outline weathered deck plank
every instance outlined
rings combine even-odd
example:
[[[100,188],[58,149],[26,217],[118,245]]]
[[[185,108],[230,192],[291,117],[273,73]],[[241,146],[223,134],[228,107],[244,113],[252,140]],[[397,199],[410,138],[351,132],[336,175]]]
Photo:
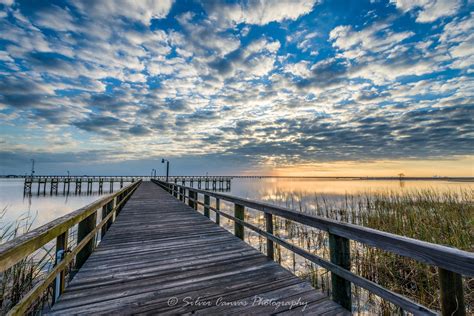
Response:
[[[50,313],[59,315],[112,313],[117,314],[186,314],[190,313],[207,314],[259,314],[288,313],[303,314],[346,313],[341,307],[250,246],[170,195],[153,183],[144,181],[129,200],[100,244],[71,282]],[[298,300],[307,306],[290,307],[289,302]],[[169,304],[172,298],[178,298],[177,304]]]

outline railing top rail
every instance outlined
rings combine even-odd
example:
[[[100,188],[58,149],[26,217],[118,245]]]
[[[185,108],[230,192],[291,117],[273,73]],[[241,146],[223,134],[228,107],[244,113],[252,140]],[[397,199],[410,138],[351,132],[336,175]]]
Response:
[[[431,243],[370,228],[338,221],[322,217],[299,212],[283,207],[226,194],[194,188],[173,183],[168,183],[158,180],[154,180],[164,184],[173,185],[181,188],[186,189],[250,208],[292,220],[296,222],[326,231],[333,234],[353,240],[403,256],[411,258],[424,263],[437,266],[447,270],[471,277],[474,277],[474,253],[469,252],[446,246]]]
[[[106,196],[70,213],[65,215],[20,236],[1,245],[0,246],[0,271],[4,271],[16,263],[23,258],[37,250],[50,241],[63,233],[73,226],[89,216],[98,209],[110,202],[116,197],[131,188],[139,184],[142,181],[140,180],[131,184],[112,194]]]

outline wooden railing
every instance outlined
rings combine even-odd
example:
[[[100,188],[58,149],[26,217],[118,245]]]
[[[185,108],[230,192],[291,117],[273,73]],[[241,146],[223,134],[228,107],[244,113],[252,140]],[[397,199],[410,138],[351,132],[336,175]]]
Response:
[[[75,270],[79,269],[84,263],[96,246],[96,236],[99,232],[103,237],[106,232],[128,199],[138,187],[142,181],[137,181],[113,194],[109,195],[73,212],[61,217],[4,244],[0,245],[0,271],[5,271],[50,242],[56,239],[56,263],[53,269],[39,282],[9,311],[9,315],[21,315],[26,313],[32,304],[39,300],[47,289],[55,282],[53,298],[53,303],[65,289],[65,270],[75,258]],[[68,250],[68,242],[69,230],[77,224],[77,245],[73,248]],[[101,221],[97,223],[98,212],[101,208]]]
[[[234,221],[234,234],[242,240],[244,237],[244,226],[267,238],[267,256],[274,260],[274,242],[290,250],[308,260],[330,271],[332,283],[332,299],[347,309],[351,311],[351,283],[367,290],[390,302],[408,312],[418,315],[437,315],[436,312],[405,297],[351,272],[350,267],[350,248],[349,241],[352,240],[425,263],[437,267],[439,274],[441,307],[443,315],[466,315],[463,296],[462,275],[474,278],[474,254],[454,248],[438,245],[369,228],[302,213],[286,208],[215,192],[202,190],[171,183],[155,180],[151,180],[177,198],[195,209],[199,204],[203,206],[205,216],[209,217],[209,210],[215,211],[216,217],[216,223],[219,224],[221,216]],[[273,234],[273,216],[277,216],[318,229],[325,231],[329,234],[330,261],[292,244],[285,240]],[[245,207],[265,213],[266,229],[264,230],[244,221]],[[234,216],[220,210],[221,200],[234,204]],[[210,198],[215,198],[215,207],[211,207]],[[202,203],[198,198],[199,193],[205,196]]]

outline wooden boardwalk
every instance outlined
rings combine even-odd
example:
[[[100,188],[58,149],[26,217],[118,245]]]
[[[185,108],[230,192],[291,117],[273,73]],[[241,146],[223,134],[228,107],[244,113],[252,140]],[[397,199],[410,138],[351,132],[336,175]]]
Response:
[[[101,242],[70,283],[50,312],[59,315],[86,314],[220,314],[279,314],[344,315],[349,313],[340,306],[244,242],[169,194],[152,182],[143,182],[127,203]]]

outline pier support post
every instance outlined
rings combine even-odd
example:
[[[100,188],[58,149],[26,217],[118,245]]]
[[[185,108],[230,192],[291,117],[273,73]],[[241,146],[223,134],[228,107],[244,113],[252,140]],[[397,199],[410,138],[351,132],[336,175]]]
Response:
[[[102,219],[104,219],[113,209],[115,205],[114,206],[115,199],[114,199],[102,207]],[[113,219],[111,217],[103,227],[102,226],[101,233],[101,234],[102,239],[112,224]]]
[[[218,198],[216,198],[215,204],[215,208],[218,210],[220,210],[220,199]],[[219,225],[220,225],[220,214],[216,212],[216,224]]]
[[[340,236],[329,233],[330,261],[335,264],[345,269],[350,271],[350,243],[348,239]],[[351,296],[351,283],[343,278],[331,272],[332,292],[333,300],[349,311],[351,311],[352,307]]]
[[[463,288],[462,277],[460,274],[453,272],[440,268],[438,268],[439,279],[440,283],[440,294],[442,311],[442,315],[465,316],[466,314],[465,306],[464,301]]]
[[[204,195],[204,205],[205,203],[204,210],[204,215],[209,218],[210,218],[209,206],[210,204],[210,199],[209,195]]]
[[[243,205],[235,204],[234,207],[234,215],[237,219],[244,220],[244,216],[245,208]],[[243,240],[244,240],[244,226],[239,223],[235,222],[234,223],[234,230],[235,236]]]
[[[266,228],[266,232],[270,234],[273,234],[273,215],[269,213],[265,213],[265,220]],[[274,245],[272,240],[268,238],[267,239],[266,247],[267,252],[267,256],[271,259],[274,260]]]
[[[61,261],[65,254],[64,252],[67,250],[68,242],[68,230],[57,237],[56,242],[56,265]],[[64,292],[65,286],[65,277],[66,273],[63,269],[58,275],[56,282],[60,284],[54,284],[53,291],[53,305],[56,301],[56,298],[60,296]]]
[[[184,189],[185,188],[181,187],[179,189],[179,200],[184,202]]]
[[[80,243],[96,226],[97,216],[97,212],[94,212],[78,224],[77,239],[77,243]],[[80,269],[92,252],[95,246],[95,235],[80,252],[76,255],[76,263],[75,267],[77,270]]]
[[[196,199],[195,197],[196,195],[194,191],[190,190],[189,189],[188,196],[188,205],[194,209],[196,209],[196,204],[194,200]]]

